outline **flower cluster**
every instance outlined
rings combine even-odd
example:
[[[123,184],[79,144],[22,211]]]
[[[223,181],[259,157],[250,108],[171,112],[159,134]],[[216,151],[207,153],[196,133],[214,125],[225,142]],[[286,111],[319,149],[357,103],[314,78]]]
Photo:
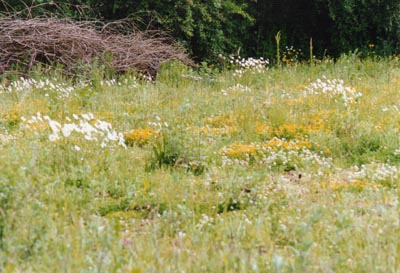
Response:
[[[0,145],[2,144],[6,144],[11,142],[15,140],[16,139],[15,136],[13,136],[9,134],[7,133],[9,132],[5,132],[5,134],[1,134],[0,132]]]
[[[159,134],[158,132],[154,130],[149,128],[144,128],[146,129],[135,129],[129,132],[124,134],[125,143],[131,146],[135,145],[142,146],[150,142],[151,140],[156,138]]]
[[[370,164],[361,166],[360,174],[364,176],[366,178],[373,182],[380,183],[384,183],[382,184],[388,183],[390,184],[398,180],[399,176],[399,169],[395,166],[391,165],[387,163],[372,163]]]
[[[336,79],[330,80],[324,76],[322,79],[318,79],[314,82],[310,83],[306,88],[305,92],[305,96],[312,95],[325,95],[330,98],[335,99],[336,102],[339,97],[342,100],[345,106],[356,102],[358,98],[362,97],[362,93],[358,92],[353,88],[344,85],[344,81],[340,79]]]
[[[263,143],[241,144],[235,143],[223,149],[224,154],[229,157],[236,158],[242,158],[255,155],[260,152],[263,153],[267,151],[274,152],[281,150],[300,150],[304,148],[311,149],[311,144],[307,141],[288,141],[284,139],[275,138]]]
[[[316,119],[311,121],[306,125],[296,124],[292,123],[288,124],[283,124],[275,126],[269,126],[263,123],[256,123],[255,133],[261,135],[268,134],[278,138],[293,139],[305,138],[310,134],[316,132],[330,132],[329,126],[325,124],[325,122],[321,119]]]
[[[242,85],[238,83],[238,84],[235,85],[227,88],[228,89],[223,89],[221,90],[222,94],[226,96],[230,93],[235,92],[251,92],[251,89],[249,87]]]
[[[168,122],[164,121],[158,116],[156,115],[155,117],[156,121],[149,121],[148,124],[149,126],[154,128],[155,131],[160,132],[164,130],[162,129],[167,129],[169,126]]]
[[[32,92],[36,90],[40,90],[46,92],[53,92],[55,91],[63,98],[69,97],[70,94],[74,92],[75,88],[71,86],[64,83],[57,83],[53,82],[48,79],[38,81],[32,78],[28,79],[22,77],[16,81],[12,81],[8,86],[4,85],[0,85],[0,93],[18,93],[27,94]]]
[[[355,166],[351,167],[348,171],[341,171],[342,175],[340,175],[346,178],[340,178],[340,181],[344,181],[349,183],[356,182],[362,180],[366,180],[372,183],[386,184],[390,185],[396,181],[400,178],[400,171],[397,167],[387,163],[371,163],[367,164],[363,164],[361,167]]]
[[[29,119],[23,117],[22,120],[28,128],[33,128],[38,127],[38,124],[42,124],[49,128],[51,132],[47,138],[51,141],[55,141],[74,136],[83,137],[84,140],[99,142],[101,147],[105,147],[112,143],[117,143],[125,148],[125,141],[122,133],[117,133],[112,127],[110,123],[97,119],[95,119],[92,113],[78,115],[73,113],[72,119],[66,116],[64,124],[54,120],[53,120],[47,115],[44,116],[39,112]]]
[[[223,136],[232,134],[233,133],[237,132],[237,127],[235,126],[231,126],[217,127],[219,128],[208,126],[210,125],[208,125],[204,126],[195,128],[194,132],[199,133],[201,133],[207,136],[214,136],[223,135]]]
[[[23,109],[21,104],[16,104],[13,108],[6,111],[4,110],[0,110],[0,124],[5,124],[9,126],[7,127],[12,127],[17,125],[20,123],[22,115]]]
[[[301,49],[296,49],[292,46],[288,47],[287,45],[282,53],[282,62],[287,65],[293,65],[297,64],[303,55]]]
[[[367,188],[375,189],[379,188],[379,185],[366,181],[368,180],[355,179],[357,180],[347,181],[334,181],[327,183],[326,183],[329,189],[337,191],[346,190],[352,191],[355,192],[360,192]]]
[[[298,141],[294,140],[288,141],[283,139],[274,138],[264,143],[240,144],[233,144],[222,149],[222,166],[229,166],[238,165],[242,166],[257,165],[266,166],[271,169],[295,169],[309,167],[315,167],[319,170],[322,168],[330,168],[332,165],[331,159],[323,157],[321,153],[319,154],[310,150],[312,145],[307,141]]]
[[[215,219],[214,218],[209,216],[206,214],[202,214],[198,224],[197,223],[196,228],[200,230],[204,228],[202,227],[210,227],[215,223]]]
[[[129,89],[133,89],[138,87],[139,85],[135,76],[131,78],[127,78],[121,81],[115,80],[117,79],[106,80],[102,80],[100,81],[100,85],[106,87],[123,86],[123,85],[128,87]]]
[[[228,135],[237,132],[237,123],[235,118],[233,118],[231,114],[223,114],[221,115],[214,115],[210,117],[207,118],[204,122],[204,126],[200,127],[196,127],[195,130],[196,133],[202,133],[209,136],[214,135]]]
[[[249,72],[253,74],[266,72],[268,70],[269,60],[262,57],[258,59],[254,58],[241,58],[239,55],[236,59],[234,56],[230,56],[230,63],[238,68],[234,70],[234,76],[241,77],[242,77],[244,73]]]
[[[236,121],[232,114],[221,114],[217,115],[213,115],[205,120],[205,124],[207,124],[215,128],[228,127],[236,126]]]

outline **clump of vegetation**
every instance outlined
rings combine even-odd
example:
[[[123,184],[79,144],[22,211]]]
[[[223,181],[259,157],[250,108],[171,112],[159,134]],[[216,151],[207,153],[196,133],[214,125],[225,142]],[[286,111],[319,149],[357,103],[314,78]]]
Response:
[[[183,169],[194,174],[195,175],[199,175],[203,174],[207,167],[200,161],[193,160],[186,155],[183,148],[181,143],[178,142],[176,138],[172,138],[166,135],[162,135],[160,139],[153,145],[152,152],[148,163],[145,170],[152,171],[157,169],[166,168],[172,169],[177,168]]]

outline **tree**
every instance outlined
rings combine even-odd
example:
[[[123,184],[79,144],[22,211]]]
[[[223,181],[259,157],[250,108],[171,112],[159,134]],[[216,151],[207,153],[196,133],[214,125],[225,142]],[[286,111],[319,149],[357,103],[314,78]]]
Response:
[[[274,37],[279,30],[282,37],[281,45],[293,46],[304,51],[308,51],[310,38],[313,40],[314,53],[320,56],[327,54],[331,56],[338,56],[342,53],[358,49],[367,49],[369,44],[374,44],[377,51],[382,54],[391,54],[400,50],[400,0],[285,0],[126,0],[87,0],[0,0],[0,11],[13,10],[20,10],[33,5],[41,5],[37,9],[30,11],[28,15],[35,16],[46,12],[55,13],[62,10],[61,16],[67,16],[77,18],[95,17],[106,20],[112,20],[130,17],[144,28],[150,27],[167,31],[187,48],[195,60],[213,61],[217,55],[221,53],[226,55],[240,51],[242,56],[262,56],[271,58],[275,56],[276,46]]]
[[[173,1],[169,0],[125,1],[116,0],[112,1],[96,0],[90,0],[91,5],[100,15],[106,19],[115,19],[124,18],[130,16],[142,22],[146,25],[149,24],[154,27],[169,31],[171,35],[184,44],[196,60],[213,60],[217,54],[237,51],[239,47],[243,49],[248,27],[252,25],[254,21],[247,11],[247,1],[231,0],[203,0],[199,1],[191,0],[179,0]]]
[[[400,28],[400,1],[396,0],[351,0],[337,1],[329,0],[328,3],[330,17],[334,23],[334,28],[332,32],[333,42],[333,46],[337,48],[339,52],[344,52],[358,48],[364,48],[371,44],[377,45],[382,53],[390,54],[399,49],[399,42],[398,40]]]

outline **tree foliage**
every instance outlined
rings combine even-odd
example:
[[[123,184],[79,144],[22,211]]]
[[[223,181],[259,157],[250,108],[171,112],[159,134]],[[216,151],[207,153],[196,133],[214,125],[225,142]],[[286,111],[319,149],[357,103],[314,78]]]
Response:
[[[204,0],[200,1],[192,0],[170,0],[126,1],[116,0],[112,1],[92,0],[91,5],[94,9],[106,19],[124,18],[130,15],[137,19],[140,19],[145,25],[150,24],[154,27],[161,28],[168,31],[188,48],[194,57],[205,58],[213,58],[220,53],[232,52],[243,46],[243,35],[253,22],[253,18],[248,14],[246,1],[228,0]]]
[[[37,9],[29,10],[29,16],[38,15],[44,12],[54,12],[62,10],[64,15],[77,18],[95,17],[107,20],[113,20],[129,17],[138,22],[145,28],[149,27],[165,30],[184,45],[196,60],[214,60],[219,53],[226,55],[239,52],[243,55],[273,57],[276,50],[275,35],[279,30],[282,35],[281,45],[293,46],[304,51],[308,50],[311,37],[313,42],[314,52],[318,55],[328,54],[332,56],[337,56],[344,52],[367,49],[369,45],[374,44],[374,48],[378,53],[391,54],[399,50],[400,20],[400,0],[345,0],[341,1],[329,0],[129,0],[125,1],[119,0],[65,0],[61,1],[39,0],[0,0],[0,11],[20,10],[31,6],[40,5]]]
[[[333,45],[341,51],[350,50],[356,48],[361,48],[365,47],[369,44],[375,44],[379,46],[382,53],[390,53],[395,50],[399,50],[400,13],[400,1],[396,0],[354,0],[336,1],[330,0],[328,3],[329,14],[334,26],[332,34]]]

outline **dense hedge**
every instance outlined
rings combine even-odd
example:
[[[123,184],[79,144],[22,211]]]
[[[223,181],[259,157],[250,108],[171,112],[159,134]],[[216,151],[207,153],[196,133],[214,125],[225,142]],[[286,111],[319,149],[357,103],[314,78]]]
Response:
[[[269,0],[151,0],[91,0],[87,1],[77,0],[52,1],[48,0],[0,0],[0,7],[1,11],[12,10],[20,10],[26,7],[40,5],[29,13],[25,12],[19,15],[37,15],[47,11],[54,12],[62,10],[65,16],[76,17],[94,16],[108,20],[119,19],[129,17],[141,22],[143,27],[149,26],[169,31],[174,37],[184,44],[195,59],[200,60],[214,60],[219,53],[226,54],[235,53],[240,49],[241,55],[274,57],[276,49],[275,38],[276,33],[280,30],[282,37],[281,46],[293,46],[307,52],[312,37],[315,53],[320,56],[324,54],[336,56],[344,52],[367,49],[373,44],[375,52],[383,54],[391,54],[399,51],[400,19],[400,0],[394,0]],[[51,5],[41,5],[47,2],[58,3]]]

